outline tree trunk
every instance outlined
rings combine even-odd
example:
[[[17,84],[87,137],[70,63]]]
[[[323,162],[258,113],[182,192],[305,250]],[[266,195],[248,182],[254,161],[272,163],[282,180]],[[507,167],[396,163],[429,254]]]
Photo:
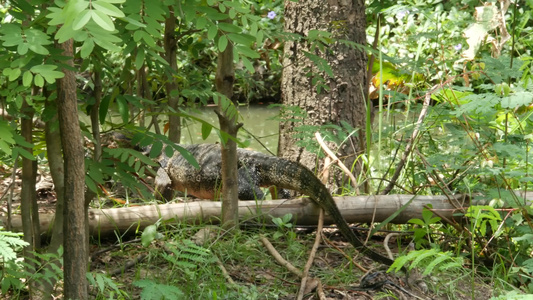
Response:
[[[81,131],[79,126],[75,76],[74,72],[68,69],[62,69],[66,76],[58,81],[58,105],[59,124],[64,157],[65,186],[64,195],[65,199],[64,218],[64,298],[83,300],[88,298],[86,274],[88,270],[88,248],[86,234],[86,228],[87,208],[85,204],[85,177],[84,154]],[[68,40],[60,45],[64,56],[73,58],[73,40]],[[73,60],[69,59],[66,63],[73,67]]]
[[[172,7],[170,7],[170,16],[165,21],[164,45],[165,49],[165,58],[173,72],[168,74],[166,85],[166,92],[168,100],[168,104],[171,110],[168,121],[169,125],[169,131],[168,135],[170,140],[175,143],[179,144],[181,135],[181,119],[177,114],[178,110],[179,100],[177,85],[174,76],[177,72],[177,43],[175,30],[176,24],[176,18]]]
[[[45,136],[48,162],[52,179],[54,184],[54,190],[56,193],[56,209],[53,218],[53,224],[49,223],[47,227],[41,227],[40,233],[46,232],[46,236],[52,236],[46,252],[52,254],[57,254],[60,247],[63,243],[63,237],[64,233],[63,229],[64,223],[63,219],[64,207],[64,165],[63,161],[61,139],[57,126],[57,113],[51,120],[45,120]],[[48,280],[41,280],[38,284],[38,291],[33,291],[38,293],[37,299],[51,299],[53,290],[55,286],[56,282],[53,277]],[[60,270],[62,266],[60,260],[53,260],[44,266],[43,273],[48,272],[53,273],[55,268]],[[57,108],[52,101],[47,101],[45,105],[47,109],[52,109],[57,111]],[[41,220],[41,225],[44,223]]]
[[[21,199],[21,214],[23,221],[23,227],[24,239],[29,245],[24,248],[24,257],[30,272],[34,272],[34,256],[33,252],[37,250],[40,246],[39,224],[36,191],[36,180],[37,166],[36,161],[22,156],[22,176]],[[28,103],[25,98],[21,108],[24,115],[21,118],[21,135],[27,143],[32,143],[33,122],[34,110]],[[31,155],[33,152],[33,148],[24,147]],[[35,215],[35,210],[38,214]]]
[[[359,130],[338,149],[339,157],[345,157],[344,163],[351,168],[357,155],[363,152],[365,145],[365,126],[366,119],[364,98],[367,57],[365,53],[336,41],[346,40],[364,45],[366,43],[364,1],[328,1],[329,5],[314,1],[305,0],[296,2],[286,0],[285,9],[285,30],[306,37],[312,29],[331,32],[334,40],[321,51],[311,47],[315,42],[306,42],[290,41],[285,43],[283,63],[284,67],[281,85],[283,105],[298,106],[308,114],[300,123],[286,119],[280,123],[279,153],[282,157],[299,162],[312,169],[323,166],[317,160],[316,153],[311,153],[296,144],[301,138],[294,137],[295,127],[303,125],[316,125],[333,124],[341,126],[341,120]],[[335,78],[331,78],[324,72],[319,70],[316,64],[304,55],[305,51],[320,56],[328,62],[332,69]],[[328,90],[321,89],[321,93],[317,93],[317,87],[313,82],[317,80],[325,79],[322,83]],[[341,178],[337,172],[331,172],[332,178]],[[311,138],[313,131],[306,134]],[[312,75],[307,75],[311,69]],[[356,171],[361,167],[357,166]]]
[[[237,161],[237,146],[235,141],[229,138],[221,142],[221,152],[222,202],[222,223],[224,228],[228,229],[238,224],[238,184]],[[233,63],[233,47],[232,43],[228,43],[226,49],[218,54],[217,69],[215,77],[216,90],[228,99],[218,99],[218,109],[217,113],[219,120],[221,131],[227,134],[231,137],[236,138],[239,127],[236,123],[236,113],[228,113],[231,107],[224,109],[223,101],[231,101],[233,94],[233,84],[235,79],[235,75]],[[236,110],[236,106],[232,107]]]

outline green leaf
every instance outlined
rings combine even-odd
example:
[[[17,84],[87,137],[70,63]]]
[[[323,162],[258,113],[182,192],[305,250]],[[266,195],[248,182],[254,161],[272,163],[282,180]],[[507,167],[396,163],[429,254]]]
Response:
[[[20,155],[25,158],[32,161],[36,160],[35,156],[27,150],[25,148],[19,147],[14,147],[13,150],[14,155],[15,153]]]
[[[257,22],[253,22],[250,27],[250,33],[252,36],[256,36],[258,31],[258,26]]]
[[[130,25],[135,26],[137,28],[145,28],[146,26],[146,24],[144,24],[132,18],[128,17],[123,17],[125,18],[120,18],[123,20],[128,22],[129,24]],[[125,28],[128,29],[130,28]]]
[[[228,17],[228,15],[221,13],[217,10],[213,8],[204,6],[197,6],[196,9],[198,12],[202,12],[206,14],[206,17],[214,21],[218,21],[227,19]]]
[[[12,129],[6,121],[0,120],[0,131],[1,141],[13,145],[11,144],[15,144],[15,141],[13,137],[13,131]]]
[[[152,48],[154,48],[156,47],[156,43],[152,36],[152,35],[149,34],[145,32],[143,32],[142,37],[146,44]]]
[[[116,98],[116,102],[118,107],[119,113],[124,123],[127,123],[129,120],[129,111],[126,99],[124,97],[120,96]]]
[[[90,21],[92,14],[90,10],[85,10],[79,14],[74,20],[72,25],[72,29],[74,30],[78,30],[82,28]]]
[[[163,143],[160,141],[156,141],[152,146],[150,150],[149,156],[150,158],[154,158],[160,155],[163,148]]]
[[[260,57],[259,53],[253,50],[248,47],[241,45],[236,45],[235,48],[239,54],[250,57],[251,58],[258,58]]]
[[[155,225],[148,225],[144,230],[141,236],[141,242],[144,247],[145,247],[149,246],[152,241],[156,239],[157,235],[157,226]]]
[[[143,31],[142,30],[138,30],[133,33],[133,39],[135,42],[139,42],[142,38]]]
[[[184,148],[180,146],[176,145],[175,146],[174,150],[178,150],[178,151],[191,165],[197,169],[201,168],[200,167],[194,156],[188,151]]]
[[[172,147],[173,146],[167,145],[164,150],[165,151],[165,155],[168,157],[172,157],[174,153],[174,151]]]
[[[94,182],[89,176],[85,176],[85,183],[88,188],[93,192],[98,193],[98,189],[95,183]]]
[[[226,36],[225,35],[221,35],[218,42],[218,46],[219,52],[223,52],[226,48],[228,44],[228,40]]]
[[[212,128],[212,126],[210,124],[206,123],[202,123],[201,131],[202,133],[202,139],[208,139],[206,138],[210,135]]]
[[[198,17],[196,21],[196,25],[197,29],[204,29],[206,26],[207,22],[207,18],[203,17]]]
[[[49,51],[44,47],[38,44],[28,44],[29,49],[32,51],[37,54],[44,55],[48,55],[49,53]]]
[[[235,43],[243,44],[244,45],[248,45],[252,44],[256,42],[256,37],[246,34],[240,34],[231,33],[227,34],[228,38]]]
[[[95,44],[92,38],[89,38],[85,40],[80,50],[80,54],[81,58],[87,58],[92,52],[94,48]]]
[[[245,67],[249,72],[253,74],[255,71],[255,70],[251,61],[247,58],[243,56],[242,55],[241,60],[242,62]]]
[[[17,50],[18,54],[22,55],[26,55],[29,49],[29,45],[26,43],[21,43],[17,46]]]
[[[103,1],[92,1],[91,3],[92,5],[96,10],[101,12],[109,16],[116,17],[120,18],[125,17],[125,14],[119,9],[115,6],[107,2]]]
[[[105,30],[110,31],[114,31],[115,27],[113,22],[109,16],[105,14],[100,11],[94,10],[95,11],[91,11],[91,16],[95,23]]]
[[[100,123],[102,126],[105,122],[106,117],[108,112],[109,112],[109,107],[112,101],[111,102],[112,99],[110,95],[106,95],[102,100],[99,110],[99,117]]]
[[[33,76],[31,72],[29,71],[25,71],[23,75],[23,85],[27,87],[30,87],[33,79]]]
[[[218,32],[218,27],[214,25],[211,25],[208,30],[207,35],[209,40],[214,40]]]
[[[18,78],[21,74],[21,69],[19,68],[14,68],[16,69],[12,69],[9,75],[9,81],[13,81],[17,79],[18,79]]]
[[[118,4],[124,3],[127,0],[101,0],[101,1],[109,3]]]
[[[134,64],[136,69],[139,70],[142,66],[144,62],[145,58],[145,52],[142,50],[144,49],[138,49],[137,54],[135,57],[135,61]]]
[[[238,33],[242,32],[242,28],[233,24],[221,22],[221,23],[218,24],[219,29],[220,29],[226,32]]]
[[[256,43],[261,45],[262,43],[263,45],[264,33],[261,29],[256,35]]]

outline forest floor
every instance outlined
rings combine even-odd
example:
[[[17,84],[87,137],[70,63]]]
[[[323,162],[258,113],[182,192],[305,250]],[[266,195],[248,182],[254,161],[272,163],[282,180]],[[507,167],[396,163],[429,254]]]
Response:
[[[298,269],[303,270],[314,241],[316,232],[313,228],[281,228],[258,224],[244,225],[241,230],[229,233],[210,225],[191,225],[175,223],[159,225],[154,240],[143,245],[140,232],[124,235],[91,237],[91,271],[96,284],[90,287],[93,299],[295,299],[300,286],[301,278],[281,265],[265,247],[263,238],[269,240],[280,255]],[[408,284],[403,273],[386,273],[386,268],[378,266],[367,258],[363,257],[333,229],[324,229],[322,236],[324,240],[318,248],[309,273],[308,290],[303,299],[319,299],[316,292],[317,285],[326,299],[489,299],[493,291],[483,278],[472,279],[470,273],[458,274],[443,274],[421,277],[411,270]],[[3,198],[0,209],[0,217],[4,218],[7,212],[6,199],[13,187],[13,213],[20,214],[20,174],[16,175],[14,187],[10,170],[0,169],[0,194]],[[45,175],[39,181],[37,193],[40,212],[53,212],[55,205],[55,197],[49,177]],[[378,237],[368,243],[377,251],[381,251]],[[102,198],[101,202],[113,207],[113,201]],[[58,282],[57,296],[61,297],[61,281]],[[9,293],[0,299],[16,299]],[[102,274],[113,281],[104,280]]]

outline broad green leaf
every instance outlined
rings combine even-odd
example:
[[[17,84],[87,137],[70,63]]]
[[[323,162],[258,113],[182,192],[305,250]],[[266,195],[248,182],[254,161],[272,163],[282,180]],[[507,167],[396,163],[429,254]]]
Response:
[[[241,60],[242,62],[245,67],[249,72],[253,74],[255,71],[253,65],[249,59],[243,56],[242,55]]]
[[[228,14],[231,19],[235,19],[236,15],[236,10],[232,8],[228,11]]]
[[[132,18],[128,17],[123,17],[125,18],[120,18],[123,20],[128,22],[130,26],[131,25],[134,26],[138,28],[145,28],[146,26],[146,25]],[[129,30],[131,29],[127,28],[125,28]]]
[[[82,58],[86,58],[91,54],[93,50],[95,45],[93,39],[91,38],[89,38],[85,40],[80,50],[80,55]]]
[[[109,16],[97,10],[93,10],[95,11],[91,11],[91,16],[92,18],[95,22],[97,24],[102,28],[108,31],[114,31],[115,27],[113,22]]]
[[[228,15],[221,13],[217,10],[213,8],[204,6],[200,6],[196,7],[196,9],[198,12],[202,12],[206,14],[206,17],[214,21],[218,21],[227,19],[228,17]]]
[[[93,192],[97,193],[98,191],[97,187],[93,180],[88,176],[85,176],[85,183],[88,188]]]
[[[117,17],[120,18],[125,17],[124,13],[122,11],[112,4],[108,2],[102,1],[92,1],[91,3],[92,5],[96,10],[101,12],[109,16]]]
[[[135,62],[134,63],[136,69],[139,70],[142,66],[144,62],[145,58],[145,53],[142,48],[141,50],[139,47],[137,54],[135,58]]]
[[[15,142],[14,138],[13,137],[13,132],[11,128],[7,122],[2,120],[0,120],[0,136],[2,137],[1,140],[6,143],[10,144],[14,144]]]
[[[118,97],[117,96],[116,101],[118,108],[118,110],[122,118],[122,120],[125,124],[126,123],[129,121],[129,111],[127,103],[124,97]]]
[[[63,72],[59,71],[46,71],[48,72],[41,73],[41,74],[47,82],[51,84],[55,83],[56,80],[64,77],[65,74]]]
[[[37,54],[44,55],[48,55],[49,53],[49,52],[46,48],[39,44],[29,44],[29,49],[35,53]]]
[[[211,25],[208,30],[208,31],[207,35],[209,40],[214,40],[218,32],[218,27],[214,25]]]
[[[105,98],[104,96],[100,105],[99,112],[99,120],[101,125],[103,125],[105,122],[106,117],[109,111],[109,107],[112,101],[111,102],[112,99],[110,95],[106,95]]]
[[[121,48],[109,41],[109,37],[105,35],[95,35],[94,37],[93,35],[94,42],[101,47],[107,50],[112,51],[119,51],[122,49]]]
[[[218,7],[220,11],[220,12],[225,13],[226,9],[226,6],[224,4],[220,3],[219,3]]]
[[[25,158],[32,161],[36,160],[35,156],[27,150],[25,148],[19,147],[14,147],[13,150],[13,154],[18,155],[20,155]]]
[[[82,28],[90,21],[91,17],[92,14],[90,10],[85,10],[79,14],[74,20],[72,25],[72,29],[74,30],[78,30]]]
[[[227,34],[228,38],[235,43],[243,44],[244,45],[248,45],[252,44],[256,41],[256,37],[246,34],[240,34],[231,33]]]
[[[260,56],[258,52],[253,50],[248,47],[241,45],[236,45],[235,48],[239,53],[245,56],[247,56],[251,58],[259,58]]]
[[[176,145],[176,147],[175,149],[179,151],[179,152],[191,165],[197,169],[201,168],[200,167],[194,156],[188,151],[184,148]]]
[[[206,123],[202,123],[201,131],[202,133],[202,139],[208,139],[206,138],[210,135],[212,128],[212,126],[210,124]]]
[[[156,47],[156,43],[152,36],[149,34],[145,32],[142,35],[143,40],[144,40],[149,47],[154,48]]]
[[[225,35],[221,35],[218,42],[218,46],[219,52],[223,52],[226,48],[228,43],[228,40],[226,36]]]
[[[22,55],[26,55],[29,49],[29,45],[26,43],[20,43],[19,45],[18,43],[17,50],[18,54]]]
[[[6,76],[10,76],[10,75],[13,70],[14,69],[8,68],[4,68],[2,72],[3,75]]]
[[[144,247],[148,247],[152,241],[156,239],[157,235],[157,229],[156,225],[149,225],[144,229],[142,234],[141,237],[141,242]]]
[[[156,141],[152,146],[150,150],[149,156],[150,158],[154,158],[160,155],[163,148],[163,143],[160,141]]]
[[[31,72],[29,71],[25,71],[23,75],[23,85],[27,87],[30,87],[33,79],[33,76]]]
[[[250,27],[250,33],[252,36],[256,36],[256,35],[258,31],[258,26],[257,22],[253,22]]]
[[[17,95],[16,95],[14,100],[15,102],[16,107],[20,110],[22,106],[23,102],[23,97],[19,94]]]
[[[31,71],[35,73],[39,73],[49,71],[56,70],[57,68],[57,66],[56,65],[42,64],[40,65],[36,65],[30,68]]]
[[[39,87],[43,87],[44,85],[44,79],[40,74],[36,74],[34,77],[34,84]]]
[[[18,78],[21,74],[21,69],[19,68],[14,68],[16,69],[12,69],[9,75],[9,81],[13,81],[17,79],[18,79]]]
[[[207,22],[207,18],[203,17],[198,17],[196,21],[196,25],[197,29],[204,29],[206,26]]]
[[[142,38],[143,31],[142,30],[138,30],[133,33],[133,39],[135,42],[139,42]]]
[[[260,32],[259,30],[255,36],[256,36],[256,43],[260,45],[263,44],[264,34],[264,33],[261,29]]]
[[[58,43],[62,43],[74,37],[77,33],[75,30],[73,30],[71,26],[61,26],[59,30],[57,32],[55,36],[55,37],[58,41]]]
[[[125,2],[127,0],[101,0],[101,1],[114,4],[120,4]]]
[[[0,151],[4,152],[6,154],[10,154],[12,152],[10,147],[7,143],[6,144],[4,140],[0,139]]]
[[[238,33],[242,32],[242,28],[233,24],[221,22],[221,23],[218,24],[219,29],[220,29],[226,32]]]

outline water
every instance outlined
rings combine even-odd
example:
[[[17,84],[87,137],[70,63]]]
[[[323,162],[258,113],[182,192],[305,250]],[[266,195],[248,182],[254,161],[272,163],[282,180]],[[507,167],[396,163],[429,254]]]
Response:
[[[238,136],[240,140],[245,142],[247,148],[265,153],[277,153],[278,140],[279,136],[279,121],[274,119],[279,113],[279,108],[270,108],[266,105],[239,106],[239,111],[242,118],[238,121],[245,125],[239,131]],[[210,135],[206,140],[202,140],[201,128],[201,124],[191,119],[182,119],[182,131],[181,142],[185,144],[206,143],[215,143],[220,141],[219,137],[213,129]],[[206,121],[214,127],[219,129],[218,118],[214,112],[214,107],[206,107],[195,112],[191,112],[192,115]]]
[[[279,108],[269,108],[268,105],[239,106],[241,118],[239,121],[245,125],[239,131],[238,135],[239,139],[245,143],[244,147],[265,153],[276,154],[277,150],[279,134],[279,122],[273,118],[279,114]],[[217,133],[214,129],[206,140],[202,140],[201,127],[201,123],[190,118],[182,118],[182,130],[181,143],[185,144],[206,143],[214,143],[221,142]],[[190,109],[188,113],[209,123],[215,128],[219,128],[218,118],[214,112],[215,107],[206,107],[194,110]],[[106,118],[115,124],[119,124],[123,121],[117,111],[113,111]],[[90,127],[90,118],[82,111],[79,112],[80,121]],[[159,116],[160,124],[160,128],[164,128],[162,124],[166,123],[166,116]],[[147,117],[146,124],[150,124],[150,118]]]

